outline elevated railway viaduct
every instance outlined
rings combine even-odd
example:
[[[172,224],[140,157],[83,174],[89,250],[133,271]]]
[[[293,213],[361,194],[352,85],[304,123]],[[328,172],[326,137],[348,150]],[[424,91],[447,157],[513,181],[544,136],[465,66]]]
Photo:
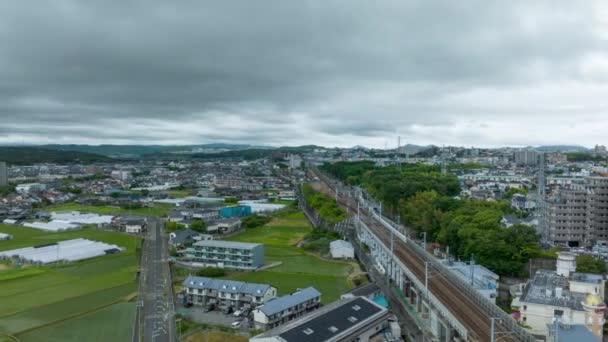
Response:
[[[335,197],[339,205],[355,216],[356,235],[360,242],[368,246],[371,256],[397,289],[403,294],[403,300],[414,309],[428,340],[435,341],[535,341],[534,337],[517,324],[515,320],[453,273],[415,242],[403,235],[404,228],[380,215],[370,202],[364,199],[360,192],[330,179],[314,168],[309,174],[316,180],[315,188],[330,196]]]

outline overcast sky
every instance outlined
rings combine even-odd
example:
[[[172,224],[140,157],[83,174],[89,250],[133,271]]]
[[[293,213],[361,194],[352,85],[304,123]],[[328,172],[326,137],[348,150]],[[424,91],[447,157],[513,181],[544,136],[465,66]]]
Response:
[[[0,1],[0,144],[40,143],[185,144],[225,142],[273,145],[396,146],[399,134],[403,143],[489,146],[555,144],[608,144],[608,1],[489,1],[485,0],[447,1],[334,1],[330,0],[190,1],[26,1]]]

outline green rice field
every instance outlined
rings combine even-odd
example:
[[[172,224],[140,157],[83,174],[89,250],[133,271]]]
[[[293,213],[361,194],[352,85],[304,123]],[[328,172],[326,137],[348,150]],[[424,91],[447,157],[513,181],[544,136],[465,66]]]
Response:
[[[265,244],[265,263],[281,262],[281,265],[262,271],[231,274],[226,278],[250,282],[267,283],[277,288],[280,295],[287,294],[293,292],[298,288],[313,286],[322,293],[322,302],[328,303],[338,299],[341,294],[351,288],[346,279],[355,266],[350,262],[334,261],[322,259],[295,246],[312,228],[300,212],[288,216],[275,219],[265,226],[247,230],[229,239],[235,241],[261,243]]]
[[[9,225],[0,225],[0,232],[15,236],[12,240],[0,241],[0,250],[7,250],[77,238],[84,238],[118,245],[126,249],[121,253],[104,256],[72,263],[39,267],[24,265],[14,265],[4,260],[0,266],[0,333],[8,333],[17,336],[21,339],[34,341],[34,336],[46,336],[45,333],[38,333],[39,328],[45,331],[67,320],[72,321],[81,316],[117,303],[125,303],[126,298],[136,292],[135,272],[139,266],[135,251],[141,240],[137,237],[115,232],[104,231],[93,228],[86,228],[79,230],[53,233],[35,229]],[[122,325],[118,314],[113,322],[110,315],[108,325]],[[57,340],[79,340],[77,339],[60,339],[67,335],[58,334]],[[79,339],[90,341],[104,341],[107,339]],[[132,318],[128,320],[132,330]],[[84,324],[86,319],[78,324]]]

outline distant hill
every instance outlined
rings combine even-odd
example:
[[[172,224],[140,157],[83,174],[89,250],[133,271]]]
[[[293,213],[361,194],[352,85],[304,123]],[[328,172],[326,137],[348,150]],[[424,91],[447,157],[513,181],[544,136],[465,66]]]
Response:
[[[420,152],[431,148],[433,146],[425,146],[410,144],[406,144],[408,145],[401,146],[399,149],[399,153],[404,153],[412,155],[416,154]]]
[[[587,152],[590,150],[582,146],[576,145],[547,145],[545,146],[541,146],[535,147],[536,150],[546,152]]]
[[[138,156],[161,153],[196,153],[197,150],[205,149],[218,150],[239,150],[251,148],[252,146],[244,144],[235,144],[213,143],[214,144],[191,145],[73,145],[61,145],[57,144],[36,146],[42,148],[56,150],[82,152],[100,154],[108,156]]]
[[[254,148],[219,152],[191,154],[191,158],[198,159],[228,159],[251,160],[269,157],[282,158],[289,154],[294,154],[308,152],[322,147],[311,145],[306,145],[304,146],[294,146],[296,147],[287,146],[276,148]]]
[[[438,146],[431,145],[419,151],[414,154],[415,157],[420,157],[427,158],[432,157],[441,153],[441,148],[437,147]]]
[[[8,147],[0,146],[0,161],[15,165],[24,165],[38,163],[83,163],[102,162],[112,160],[109,157],[92,153],[72,151],[64,151],[35,147]]]

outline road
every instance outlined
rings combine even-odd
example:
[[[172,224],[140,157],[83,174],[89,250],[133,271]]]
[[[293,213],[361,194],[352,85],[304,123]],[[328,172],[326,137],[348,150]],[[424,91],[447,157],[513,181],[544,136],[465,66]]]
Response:
[[[470,334],[470,339],[480,341],[491,341],[491,336],[490,318],[480,305],[463,293],[441,273],[437,272],[429,277],[428,286],[429,291],[466,327]],[[425,260],[405,243],[398,239],[393,239],[394,247],[394,253],[398,258],[420,281],[424,283],[425,271]],[[390,246],[392,237],[390,231],[364,210],[360,210],[360,219],[382,242],[386,246]],[[353,213],[357,212],[357,201],[343,192],[337,194],[338,203]],[[499,322],[495,328],[502,341],[510,341],[515,340]],[[321,181],[317,189],[333,197],[337,196],[331,185]],[[323,179],[320,174],[318,179]]]
[[[163,232],[163,223],[156,219],[150,219],[148,223],[148,230],[146,239],[144,245],[142,258],[143,274],[143,325],[144,331],[143,336],[145,342],[175,342],[174,312],[168,263],[168,257],[167,242]]]

